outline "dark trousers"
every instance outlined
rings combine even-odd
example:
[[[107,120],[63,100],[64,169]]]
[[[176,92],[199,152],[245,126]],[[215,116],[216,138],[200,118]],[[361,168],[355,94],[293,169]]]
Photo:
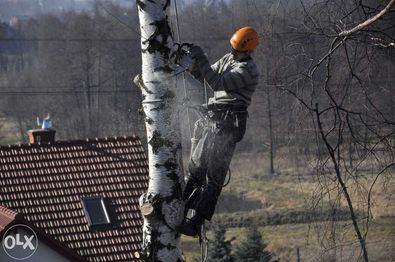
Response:
[[[195,187],[203,186],[203,189],[196,202],[194,209],[207,220],[211,220],[215,210],[215,207],[222,189],[236,145],[243,137],[246,129],[247,112],[234,112],[229,110],[218,112],[209,111],[209,116],[198,120],[195,124],[194,135],[192,142],[191,155],[188,168],[189,172],[184,195],[189,195]]]

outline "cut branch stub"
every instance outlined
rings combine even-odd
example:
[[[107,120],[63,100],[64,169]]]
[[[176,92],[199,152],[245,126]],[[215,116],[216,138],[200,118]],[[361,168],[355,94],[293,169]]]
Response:
[[[133,80],[133,83],[143,91],[144,91],[148,94],[153,94],[153,92],[147,88],[147,86],[145,85],[141,74],[139,74],[135,76]]]
[[[143,216],[149,218],[154,216],[154,214],[155,214],[153,205],[150,203],[143,203],[143,204],[140,208],[141,212]]]
[[[146,193],[141,196],[139,202],[141,214],[146,218],[149,219],[160,216],[161,211],[161,205],[162,201],[159,195],[155,194],[155,195]]]

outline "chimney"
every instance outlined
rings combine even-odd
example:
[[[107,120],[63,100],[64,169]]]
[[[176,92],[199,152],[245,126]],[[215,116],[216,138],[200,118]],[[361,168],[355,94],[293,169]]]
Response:
[[[48,115],[45,119],[43,119],[37,118],[37,124],[41,126],[41,129],[35,129],[27,131],[28,135],[29,143],[32,144],[39,144],[37,143],[43,144],[54,143],[55,141],[55,137],[56,131],[53,129],[51,129],[52,125],[49,114]]]
[[[33,129],[35,130],[30,130],[28,131],[28,135],[29,143],[32,144],[38,144],[36,143],[46,144],[55,142],[55,135],[56,131],[52,129]]]

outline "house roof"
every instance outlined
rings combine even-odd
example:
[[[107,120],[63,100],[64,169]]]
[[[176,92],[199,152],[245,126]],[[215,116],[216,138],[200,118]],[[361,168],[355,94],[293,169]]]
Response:
[[[31,228],[35,232],[38,237],[40,241],[46,244],[61,254],[65,257],[74,262],[82,262],[87,261],[73,250],[64,245],[57,241],[52,237],[33,225],[33,224],[24,219],[22,215],[14,211],[3,206],[0,206],[0,239],[3,239],[4,234],[13,226],[18,224],[22,224],[26,225]]]
[[[37,144],[0,146],[0,204],[23,215],[25,219],[33,224],[89,261],[138,261],[135,252],[140,250],[142,239],[142,220],[139,210],[138,197],[145,192],[148,185],[148,163],[140,138],[134,137],[111,138],[75,141],[61,141],[46,145]],[[81,201],[83,197],[101,196],[105,199],[111,222],[111,227],[93,228],[89,226]]]
[[[17,216],[18,213],[12,210],[2,206],[0,206],[0,232],[3,232],[10,224],[16,220]]]

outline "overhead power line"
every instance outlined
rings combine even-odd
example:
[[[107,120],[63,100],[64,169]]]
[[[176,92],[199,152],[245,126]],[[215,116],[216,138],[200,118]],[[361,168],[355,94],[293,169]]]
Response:
[[[121,39],[98,38],[0,38],[0,41],[10,41],[31,42],[127,42],[140,41],[140,39],[131,39],[127,38]]]
[[[26,42],[137,42],[141,41],[140,39],[124,38],[117,39],[103,38],[27,38],[21,37],[23,38],[0,38],[0,41],[7,41],[11,42],[15,41]],[[228,40],[228,38],[222,37],[209,37],[211,38],[207,38],[204,40],[208,40],[221,41]],[[188,39],[188,41],[200,41],[203,39]]]
[[[50,95],[71,94],[82,94],[86,93],[95,94],[106,94],[125,93],[132,93],[133,91],[132,89],[128,90],[127,89],[117,90],[93,90],[87,91],[82,89],[82,90],[67,89],[61,90],[46,90],[38,89],[40,90],[22,91],[2,90],[0,90],[0,94],[3,95]]]

